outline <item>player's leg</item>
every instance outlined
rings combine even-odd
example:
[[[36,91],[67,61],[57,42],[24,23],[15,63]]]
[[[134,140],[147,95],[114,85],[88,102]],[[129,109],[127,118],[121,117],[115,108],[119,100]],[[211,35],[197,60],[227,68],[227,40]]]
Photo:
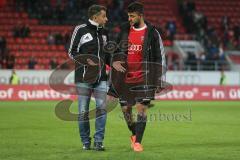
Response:
[[[136,142],[134,146],[134,151],[143,151],[143,148],[141,144],[145,129],[147,120],[147,115],[146,110],[147,112],[147,107],[150,103],[150,100],[146,100],[144,99],[142,100],[136,104],[137,113],[136,130]]]
[[[136,140],[136,131],[135,127],[136,123],[133,117],[132,112],[132,108],[133,104],[131,105],[127,103],[127,101],[124,102],[123,100],[120,100],[121,107],[124,117],[125,120],[127,124],[129,130],[131,131],[132,135],[130,136],[130,140],[131,148],[133,148]]]
[[[124,115],[124,118],[127,124],[128,128],[132,133],[132,136],[136,135],[135,128],[135,122],[133,118],[132,111],[132,106],[128,104],[127,105],[127,101],[121,100],[120,99],[120,103],[123,115]]]
[[[136,104],[137,114],[136,130],[136,142],[141,143],[143,135],[145,130],[147,118],[147,112],[146,114],[147,106],[146,104],[145,106],[145,102],[143,103],[138,103]]]

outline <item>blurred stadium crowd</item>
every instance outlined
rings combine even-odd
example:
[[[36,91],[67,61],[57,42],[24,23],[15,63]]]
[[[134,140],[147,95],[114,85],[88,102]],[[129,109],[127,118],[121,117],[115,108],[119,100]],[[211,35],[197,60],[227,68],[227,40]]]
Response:
[[[114,40],[118,34],[120,24],[127,20],[127,14],[125,10],[128,4],[134,0],[43,0],[10,0],[1,5],[0,14],[0,68],[5,69],[53,69],[67,59],[67,52],[70,35],[74,26],[87,20],[87,9],[90,5],[99,3],[105,5],[108,10],[108,17],[109,21],[106,27],[110,30],[110,39]],[[179,70],[190,69],[186,66],[191,66],[190,70],[210,70],[219,69],[228,64],[225,50],[240,50],[240,1],[236,0],[227,1],[221,0],[216,1],[210,0],[168,0],[170,1],[160,0],[158,1],[152,0],[142,1],[145,5],[146,19],[155,25],[161,34],[167,49],[168,67],[171,70]],[[197,54],[189,52],[186,59],[182,62],[181,56],[172,50],[174,40],[198,40],[204,47],[204,52]],[[220,67],[208,67],[217,61]],[[203,67],[195,67],[201,63]],[[66,70],[69,66],[61,66]]]

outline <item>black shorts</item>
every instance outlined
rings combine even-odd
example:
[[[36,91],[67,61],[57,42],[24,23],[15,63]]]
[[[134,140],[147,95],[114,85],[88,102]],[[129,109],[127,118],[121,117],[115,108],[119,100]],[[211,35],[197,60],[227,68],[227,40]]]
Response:
[[[124,84],[122,87],[122,88],[121,92],[119,96],[119,100],[121,107],[126,106],[133,106],[137,103],[139,103],[143,105],[148,106],[153,98],[154,100],[155,91],[154,89],[150,90],[146,90],[144,87],[144,85],[140,83],[136,83],[132,84],[128,83],[130,84]]]
[[[120,99],[119,104],[120,102],[121,107],[128,106],[133,106],[137,103],[139,103],[147,107],[149,104],[150,106],[151,99],[139,99],[131,101],[123,100],[125,99]]]

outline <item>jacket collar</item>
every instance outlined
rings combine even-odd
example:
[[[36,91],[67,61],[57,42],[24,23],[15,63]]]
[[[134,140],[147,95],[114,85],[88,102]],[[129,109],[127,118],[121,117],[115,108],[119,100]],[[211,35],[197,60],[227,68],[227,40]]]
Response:
[[[93,25],[97,27],[100,25],[96,22],[90,19],[88,21]]]
[[[92,29],[96,30],[100,30],[104,27],[100,27],[99,24],[94,21],[93,22],[90,18],[87,22],[87,23]]]

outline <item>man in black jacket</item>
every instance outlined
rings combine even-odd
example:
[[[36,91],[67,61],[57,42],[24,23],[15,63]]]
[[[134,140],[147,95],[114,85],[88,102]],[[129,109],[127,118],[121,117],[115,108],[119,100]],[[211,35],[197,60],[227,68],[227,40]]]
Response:
[[[104,149],[103,142],[105,130],[106,118],[106,95],[108,87],[107,83],[107,79],[105,63],[109,63],[109,59],[107,54],[103,50],[104,45],[106,45],[107,41],[107,33],[104,26],[107,21],[106,12],[106,8],[103,6],[97,5],[93,5],[89,7],[88,13],[89,19],[86,23],[76,26],[73,32],[72,36],[69,51],[69,57],[75,61],[75,82],[77,86],[78,90],[78,97],[79,119],[79,127],[80,135],[84,150],[89,150],[91,145],[90,129],[89,118],[89,105],[92,92],[96,101],[96,116],[94,140],[94,149],[98,151],[103,151]]]
[[[141,143],[145,128],[147,119],[146,109],[149,105],[151,100],[154,99],[155,92],[162,87],[166,65],[165,64],[165,55],[162,41],[159,33],[156,28],[144,20],[143,15],[143,5],[138,2],[133,2],[128,7],[128,17],[129,22],[121,27],[121,31],[117,42],[119,45],[118,53],[113,56],[112,63],[113,68],[112,77],[112,86],[120,100],[123,113],[129,129],[132,133],[131,139],[131,146],[135,152],[139,152],[143,151],[143,147]],[[136,105],[137,111],[137,122],[134,121],[132,115],[132,106]]]

